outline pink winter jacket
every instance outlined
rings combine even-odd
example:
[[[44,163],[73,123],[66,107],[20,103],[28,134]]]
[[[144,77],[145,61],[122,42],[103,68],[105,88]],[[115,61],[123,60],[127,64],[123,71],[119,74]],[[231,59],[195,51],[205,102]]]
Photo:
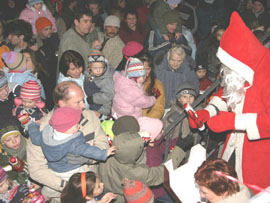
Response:
[[[29,4],[26,4],[26,8],[20,13],[19,19],[25,20],[25,21],[29,22],[32,26],[32,30],[34,35],[37,35],[37,33],[35,25],[36,20],[40,17],[44,17],[48,18],[51,22],[53,24],[52,29],[53,32],[57,32],[57,29],[55,19],[52,15],[48,8],[47,8],[45,4],[43,4],[43,6],[41,10],[37,10],[34,8],[29,6]]]
[[[125,74],[124,72],[120,73],[119,72],[115,72],[113,77],[114,83],[114,89],[115,93],[113,101],[112,110],[112,115],[114,118],[118,118],[122,116],[128,115],[133,116],[138,119],[138,118],[142,116],[142,109],[144,108],[148,108],[155,104],[156,100],[154,96],[146,96],[143,86],[139,87],[137,83],[134,81],[124,76]]]

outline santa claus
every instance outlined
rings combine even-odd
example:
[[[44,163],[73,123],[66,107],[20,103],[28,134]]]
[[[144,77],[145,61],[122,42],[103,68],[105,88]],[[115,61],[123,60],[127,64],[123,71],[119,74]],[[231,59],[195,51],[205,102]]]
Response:
[[[225,160],[234,163],[239,179],[247,183],[257,185],[264,188],[270,185],[270,53],[268,49],[263,46],[246,26],[238,14],[234,12],[231,17],[230,25],[222,36],[217,54],[222,64],[221,70],[222,80],[221,87],[217,94],[213,97],[205,109],[197,111],[199,121],[203,122],[207,122],[208,127],[215,132],[221,132],[228,131],[229,133],[226,140],[221,157]],[[190,117],[190,126],[196,129],[196,124]],[[254,194],[260,191],[253,190]]]

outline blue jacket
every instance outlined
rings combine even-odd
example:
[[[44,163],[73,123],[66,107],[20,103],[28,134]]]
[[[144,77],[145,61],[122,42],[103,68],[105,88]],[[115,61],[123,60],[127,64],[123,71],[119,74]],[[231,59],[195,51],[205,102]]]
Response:
[[[41,146],[43,152],[48,162],[48,167],[54,171],[60,173],[66,172],[81,167],[77,164],[72,164],[68,163],[67,154],[71,154],[78,155],[97,160],[105,161],[107,158],[107,150],[105,149],[102,150],[97,147],[87,144],[83,135],[80,131],[72,135],[68,136],[63,140],[55,140],[53,137],[53,128],[49,125],[45,126],[42,132],[40,132],[40,127],[38,123],[33,123],[29,125],[28,131],[31,142],[35,145]]]

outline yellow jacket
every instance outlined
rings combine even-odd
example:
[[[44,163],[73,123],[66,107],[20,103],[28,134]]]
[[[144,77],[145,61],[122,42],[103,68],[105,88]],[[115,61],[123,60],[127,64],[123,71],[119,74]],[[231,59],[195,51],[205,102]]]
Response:
[[[157,99],[155,104],[151,107],[146,109],[143,109],[143,116],[145,116],[153,118],[161,119],[163,116],[165,108],[165,94],[163,84],[160,80],[156,79],[155,78],[155,83],[154,88],[158,89],[160,93],[160,95]],[[144,84],[144,88],[146,92],[146,90],[150,84],[151,79],[149,77]]]

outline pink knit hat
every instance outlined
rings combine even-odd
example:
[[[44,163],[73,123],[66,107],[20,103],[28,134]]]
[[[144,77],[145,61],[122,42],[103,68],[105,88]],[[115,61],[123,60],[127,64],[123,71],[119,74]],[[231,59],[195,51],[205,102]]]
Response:
[[[64,133],[65,132],[72,127],[80,122],[82,111],[80,110],[67,107],[62,107],[58,108],[54,111],[52,116],[49,122],[50,124],[56,131]]]
[[[129,41],[125,46],[122,51],[124,55],[129,57],[134,56],[141,52],[142,51],[144,47],[139,43],[135,41]]]
[[[3,168],[0,168],[0,183],[4,181],[8,176],[7,174]]]
[[[20,92],[20,97],[23,99],[29,99],[37,102],[41,102],[41,88],[37,81],[33,80],[30,80],[26,82],[22,85]]]
[[[146,131],[150,133],[150,137],[152,140],[156,138],[159,134],[161,131],[163,127],[163,122],[161,120],[153,118],[147,117],[141,117],[137,119],[140,126],[140,131]]]

